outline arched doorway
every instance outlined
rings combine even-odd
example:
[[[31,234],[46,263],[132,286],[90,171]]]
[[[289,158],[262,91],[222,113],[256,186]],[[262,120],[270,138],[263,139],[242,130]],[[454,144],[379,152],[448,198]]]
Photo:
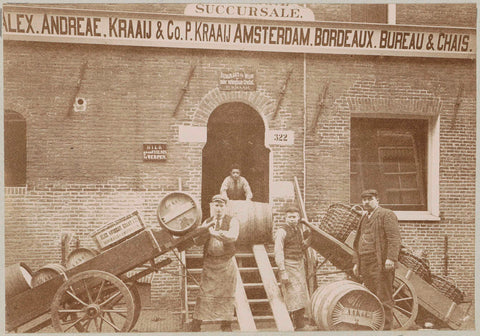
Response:
[[[207,125],[207,142],[202,151],[202,210],[204,219],[209,216],[209,202],[212,196],[219,193],[223,179],[229,174],[232,164],[237,163],[241,166],[242,175],[249,181],[253,194],[253,201],[262,202],[269,202],[269,149],[265,147],[265,126],[262,118],[253,108],[243,102],[223,103],[212,112]]]

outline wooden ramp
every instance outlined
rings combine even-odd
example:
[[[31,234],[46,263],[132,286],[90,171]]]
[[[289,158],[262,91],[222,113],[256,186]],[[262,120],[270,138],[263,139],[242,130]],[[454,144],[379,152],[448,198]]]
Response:
[[[268,298],[269,302],[278,331],[294,331],[293,323],[292,322],[285,303],[280,291],[275,275],[268,257],[268,255],[264,245],[254,245],[253,250],[254,256],[257,263],[264,288]]]
[[[235,306],[238,323],[241,331],[257,331],[253,315],[251,310],[241,276],[237,263],[236,258],[233,258],[235,265],[237,280],[235,298]]]

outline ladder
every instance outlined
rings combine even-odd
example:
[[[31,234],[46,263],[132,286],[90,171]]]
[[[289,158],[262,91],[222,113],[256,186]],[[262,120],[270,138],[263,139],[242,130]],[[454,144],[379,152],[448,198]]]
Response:
[[[281,331],[293,331],[293,325],[283,300],[275,274],[279,268],[272,267],[273,257],[273,246],[256,245],[237,248],[235,259],[237,266],[237,287],[235,301],[238,324],[241,331],[256,331],[260,325],[266,325],[268,329],[274,323],[274,329]],[[182,287],[184,291],[182,297],[185,297],[183,308],[184,322],[189,322],[194,309],[198,286],[196,282],[184,276]],[[195,248],[186,251],[185,258],[188,274],[193,275],[199,284],[202,270],[203,255],[200,249]]]

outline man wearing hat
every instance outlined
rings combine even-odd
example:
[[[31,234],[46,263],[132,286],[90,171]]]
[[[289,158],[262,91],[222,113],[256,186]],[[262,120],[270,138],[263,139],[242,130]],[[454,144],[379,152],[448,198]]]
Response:
[[[392,308],[394,304],[393,299],[393,284],[395,276],[395,269],[399,254],[401,241],[398,220],[393,211],[380,207],[377,190],[372,189],[363,191],[361,195],[363,208],[367,213],[360,221],[354,243],[355,252],[353,262],[354,263],[353,272],[356,276],[361,276],[366,287],[378,297],[384,306],[385,312],[385,323],[384,330],[392,330],[393,316]]]
[[[274,255],[279,271],[280,280],[282,284],[282,290],[287,309],[292,317],[295,330],[301,330],[305,329],[305,318],[304,320],[305,308],[308,302],[307,295],[307,289],[306,276],[304,262],[304,251],[308,246],[307,242],[304,238],[302,230],[299,209],[294,205],[286,206],[286,224],[280,226],[277,230],[275,234]]]
[[[225,214],[227,199],[221,195],[216,195],[211,199],[213,216],[205,220],[201,225],[209,228],[209,234],[204,247],[204,252],[203,269],[201,279],[200,290],[197,299],[193,318],[191,331],[201,331],[201,327],[202,321],[216,321],[221,322],[221,331],[232,331],[231,324],[234,318],[234,300],[236,285],[236,271],[233,259],[235,252],[235,243],[239,234],[239,222],[235,217],[231,217]]]

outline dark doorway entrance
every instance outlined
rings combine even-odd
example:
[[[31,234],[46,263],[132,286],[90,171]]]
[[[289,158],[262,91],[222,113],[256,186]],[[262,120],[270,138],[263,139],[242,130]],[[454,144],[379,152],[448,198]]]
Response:
[[[208,120],[207,129],[207,142],[203,149],[202,156],[202,210],[204,219],[209,216],[209,202],[212,196],[219,193],[221,185],[225,177],[229,175],[232,164],[236,163],[240,165],[242,175],[249,181],[253,194],[253,201],[260,202],[269,202],[269,149],[265,147],[265,125],[259,114],[247,104],[236,102],[223,104],[215,109]]]

